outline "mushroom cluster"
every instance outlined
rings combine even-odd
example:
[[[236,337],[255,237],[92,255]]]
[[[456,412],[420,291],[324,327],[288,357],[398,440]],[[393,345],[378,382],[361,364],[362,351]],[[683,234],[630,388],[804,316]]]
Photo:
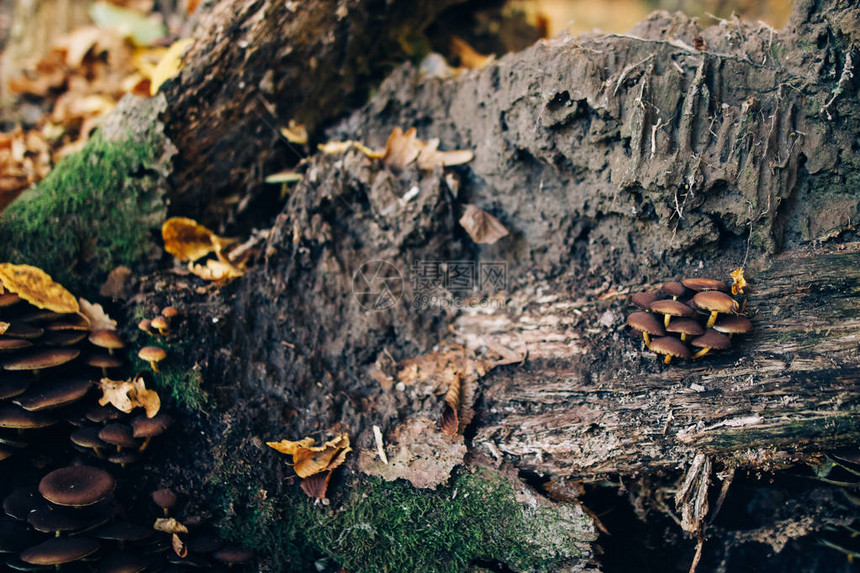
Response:
[[[169,521],[188,534],[188,528],[173,519],[158,519],[154,528],[122,519],[124,509],[114,495],[117,485],[116,479],[106,471],[92,466],[72,465],[53,470],[42,477],[37,488],[19,488],[1,500],[5,517],[0,517],[0,556],[8,567],[17,570],[34,571],[53,566],[57,568],[75,562],[78,570],[111,573],[165,570],[169,565],[211,569],[219,563],[227,566],[249,562],[253,554],[240,548],[226,546],[201,527],[193,527],[187,545],[183,540],[178,547],[167,528],[158,526],[158,521]],[[166,514],[176,503],[176,496],[169,490],[159,490],[153,494],[153,499]]]
[[[629,297],[630,302],[642,310],[631,313],[627,318],[626,324],[637,336],[641,337],[648,348],[664,358],[664,363],[669,364],[672,358],[695,359],[702,357],[712,350],[725,350],[731,346],[731,337],[736,334],[744,334],[752,330],[752,323],[741,314],[745,303],[739,296],[730,294],[730,285],[723,281],[707,278],[689,278],[665,283],[657,290],[636,293]]]

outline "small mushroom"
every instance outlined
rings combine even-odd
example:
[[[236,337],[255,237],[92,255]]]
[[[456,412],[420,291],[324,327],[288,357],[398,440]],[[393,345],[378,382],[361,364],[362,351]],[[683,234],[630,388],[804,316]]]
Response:
[[[253,557],[253,553],[240,547],[226,547],[213,553],[211,557],[229,566],[243,564],[249,562]]]
[[[649,305],[649,309],[654,312],[664,315],[664,327],[668,327],[671,317],[694,317],[696,314],[694,310],[688,306],[678,301],[672,300],[661,300],[653,302]]]
[[[688,336],[699,336],[704,333],[704,329],[696,320],[689,318],[673,318],[665,329],[668,332],[679,334],[681,341],[686,341]]]
[[[125,344],[115,330],[96,330],[90,334],[89,341],[96,346],[107,349],[112,356],[115,349],[121,349],[125,347]]]
[[[666,336],[653,339],[649,347],[652,352],[665,356],[664,361],[668,365],[673,357],[688,359],[691,357],[691,353],[685,344],[678,339],[673,337]]]
[[[632,304],[644,310],[648,310],[650,304],[660,298],[658,291],[644,291],[630,295],[629,299]]]
[[[167,355],[165,351],[162,348],[154,346],[145,346],[139,351],[138,355],[141,359],[149,362],[154,372],[160,372],[157,363],[165,359]]]
[[[151,323],[151,319],[143,318],[138,324],[138,329],[149,334],[150,334],[152,326]]]
[[[752,323],[746,317],[730,315],[719,318],[712,328],[717,331],[728,335],[729,339],[731,339],[733,334],[745,334],[751,331],[753,327]]]
[[[99,431],[98,437],[103,441],[116,447],[117,453],[123,448],[136,448],[138,444],[134,437],[131,426],[121,423],[114,422],[106,425]]]
[[[165,488],[154,491],[152,495],[153,502],[162,509],[165,516],[167,516],[169,512],[177,503],[177,495],[169,488]]]
[[[20,559],[27,563],[35,565],[51,565],[58,566],[62,564],[80,560],[96,552],[100,546],[96,540],[84,537],[56,537],[25,550],[20,555]]]
[[[731,343],[728,337],[724,334],[718,332],[710,327],[703,335],[696,338],[691,341],[691,345],[701,349],[691,356],[694,360],[705,355],[712,349],[721,350],[729,348]]]
[[[101,369],[103,377],[108,378],[108,369],[113,368],[119,368],[124,364],[122,360],[116,356],[112,356],[107,354],[93,354],[87,358],[86,362],[88,366]]]
[[[180,314],[177,308],[172,306],[167,306],[162,310],[161,315],[171,321],[175,318]]]
[[[709,329],[715,324],[718,314],[736,314],[739,310],[739,305],[731,296],[719,291],[703,291],[695,295],[691,302],[698,308],[709,312],[710,316],[705,327]]]
[[[660,290],[666,296],[671,297],[674,301],[683,296],[687,293],[687,289],[683,283],[679,282],[671,281],[663,284]]]
[[[156,329],[161,335],[165,335],[169,333],[169,321],[163,316],[155,316],[151,321],[151,327]]]
[[[69,437],[71,442],[75,445],[88,450],[92,450],[96,457],[103,458],[102,449],[106,448],[110,445],[99,438],[100,427],[95,426],[88,426],[90,427],[80,428],[71,433]]]
[[[729,286],[723,281],[706,278],[688,278],[681,281],[683,285],[692,290],[699,291],[706,291],[715,290],[724,292],[729,290]]]
[[[646,346],[650,346],[650,339],[649,335],[660,336],[664,336],[665,332],[664,328],[660,321],[654,314],[647,312],[633,312],[627,318],[627,325],[641,334],[645,342]]]
[[[151,438],[162,434],[168,429],[172,422],[172,418],[167,413],[160,413],[151,418],[140,416],[136,417],[131,423],[134,438],[144,438],[144,441],[137,450],[142,453],[149,445]]]

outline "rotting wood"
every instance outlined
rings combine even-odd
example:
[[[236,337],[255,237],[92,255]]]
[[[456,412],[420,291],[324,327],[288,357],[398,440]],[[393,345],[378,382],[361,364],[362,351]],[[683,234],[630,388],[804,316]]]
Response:
[[[588,479],[607,474],[635,475],[646,471],[673,470],[702,452],[728,464],[768,469],[804,459],[806,453],[860,442],[860,242],[833,248],[788,253],[775,259],[771,267],[756,274],[747,307],[756,330],[743,337],[736,337],[731,351],[664,368],[637,340],[621,334],[624,316],[634,309],[622,299],[567,301],[557,295],[540,300],[521,293],[523,309],[518,315],[480,314],[459,317],[454,326],[466,344],[478,347],[488,338],[513,346],[527,346],[531,359],[526,367],[498,369],[482,380],[484,400],[473,448],[505,452],[520,468],[555,476]]]

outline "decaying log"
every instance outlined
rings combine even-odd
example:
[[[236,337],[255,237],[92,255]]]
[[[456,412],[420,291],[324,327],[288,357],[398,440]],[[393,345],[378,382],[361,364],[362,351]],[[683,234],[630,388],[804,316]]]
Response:
[[[727,464],[765,469],[778,467],[803,459],[804,453],[860,443],[860,242],[834,248],[786,253],[755,275],[755,286],[746,305],[756,331],[734,341],[734,349],[691,362],[678,362],[666,367],[631,336],[622,335],[625,315],[635,309],[624,298],[574,299],[554,294],[519,293],[504,313],[475,314],[458,318],[455,329],[469,345],[480,346],[484,338],[529,349],[528,365],[493,371],[484,381],[480,425],[473,446],[499,457],[503,453],[517,460],[518,467],[549,475],[587,479],[608,474],[636,475],[647,471],[674,470],[700,452],[711,455]]]

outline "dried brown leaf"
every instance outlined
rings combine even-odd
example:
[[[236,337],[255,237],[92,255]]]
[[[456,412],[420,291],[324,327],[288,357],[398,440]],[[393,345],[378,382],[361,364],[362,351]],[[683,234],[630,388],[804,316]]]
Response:
[[[148,418],[154,417],[160,409],[160,398],[155,390],[146,389],[144,379],[140,375],[130,380],[117,381],[106,378],[100,379],[99,386],[103,393],[98,403],[103,407],[109,403],[122,412],[129,413],[136,407],[143,407]]]
[[[417,131],[414,127],[410,128],[404,133],[400,127],[394,128],[387,141],[383,158],[384,163],[390,167],[401,170],[405,169],[408,165],[417,159],[425,143],[417,139]]]
[[[459,377],[455,377],[450,384],[445,396],[443,409],[440,421],[440,428],[442,432],[449,435],[453,435],[457,433],[459,428],[459,418],[461,382]]]
[[[181,261],[195,261],[207,255],[220,249],[227,244],[225,239],[219,237],[204,226],[189,218],[181,217],[171,217],[162,225],[162,235],[166,251]]]
[[[431,170],[437,167],[443,167],[463,164],[472,160],[474,155],[471,151],[465,150],[443,151],[438,151],[439,140],[435,138],[426,142],[425,146],[420,151],[417,161],[419,168],[425,170]]]
[[[91,332],[99,330],[117,330],[117,321],[110,318],[99,303],[93,304],[83,298],[79,298],[80,312],[89,322],[89,328]]]
[[[459,57],[461,67],[469,69],[481,69],[494,59],[493,56],[487,56],[479,53],[470,45],[464,40],[456,36],[452,35],[450,41],[451,53]]]
[[[492,244],[509,234],[508,230],[496,218],[484,211],[474,205],[466,204],[464,213],[459,222],[471,237],[475,243],[482,244]]]
[[[174,518],[157,518],[153,526],[154,530],[170,534],[188,533],[187,527]]]
[[[285,440],[278,442],[268,442],[266,444],[280,452],[292,456],[294,469],[299,477],[305,478],[318,473],[336,468],[344,462],[347,454],[352,451],[348,434],[344,433],[320,446],[313,446],[314,440],[310,438],[305,438],[296,442]]]
[[[280,132],[289,142],[301,145],[307,144],[309,137],[306,128],[300,124],[296,124],[294,120],[290,120],[288,127],[281,127]]]
[[[173,532],[171,541],[172,547],[176,555],[181,558],[185,558],[188,554],[188,550],[187,546],[181,539],[178,534],[174,533]]]
[[[191,262],[188,263],[188,268],[191,273],[201,278],[212,281],[221,281],[240,277],[244,275],[244,271],[228,262],[210,259],[206,261],[205,266]]]

